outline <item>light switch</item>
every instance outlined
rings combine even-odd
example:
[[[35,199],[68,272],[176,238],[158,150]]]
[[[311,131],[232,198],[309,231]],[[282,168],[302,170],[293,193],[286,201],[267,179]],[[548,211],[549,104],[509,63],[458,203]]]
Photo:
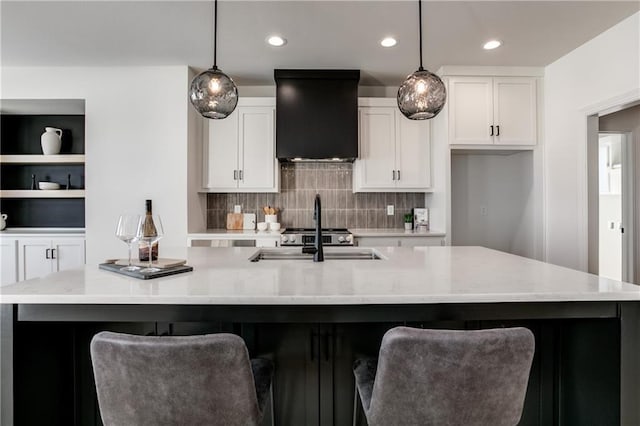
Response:
[[[241,213],[241,205],[234,205],[234,213]]]
[[[387,215],[392,216],[394,215],[394,205],[387,205]]]

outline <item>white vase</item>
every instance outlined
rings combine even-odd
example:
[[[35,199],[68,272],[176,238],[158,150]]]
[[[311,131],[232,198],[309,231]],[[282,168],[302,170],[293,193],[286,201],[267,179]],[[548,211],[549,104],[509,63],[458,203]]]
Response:
[[[0,230],[4,230],[6,227],[6,221],[8,217],[8,215],[6,214],[1,214],[0,217]]]
[[[45,132],[41,136],[41,142],[42,150],[44,155],[52,155],[59,154],[61,147],[61,142],[62,130],[60,129],[49,127],[45,127]]]
[[[404,226],[405,230],[409,231],[413,229],[413,224],[411,223],[406,223],[405,221]]]

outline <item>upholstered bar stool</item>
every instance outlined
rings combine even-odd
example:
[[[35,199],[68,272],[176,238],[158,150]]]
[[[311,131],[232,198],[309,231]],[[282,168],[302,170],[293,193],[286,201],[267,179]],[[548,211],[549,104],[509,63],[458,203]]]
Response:
[[[101,416],[105,426],[119,425],[258,425],[262,420],[265,404],[270,392],[274,366],[270,361],[262,359],[250,360],[245,343],[239,336],[228,334],[216,334],[196,336],[138,336],[108,332],[102,332],[95,335],[91,342],[91,355]],[[273,399],[271,394],[272,410],[273,414]]]
[[[533,334],[527,328],[508,328],[470,331],[434,330],[398,327],[388,331],[383,337],[378,359],[358,359],[354,365],[356,388],[354,411],[354,426],[357,422],[357,403],[359,394],[366,418],[370,426],[387,425],[446,425],[485,426],[516,425],[521,417],[535,345]]]

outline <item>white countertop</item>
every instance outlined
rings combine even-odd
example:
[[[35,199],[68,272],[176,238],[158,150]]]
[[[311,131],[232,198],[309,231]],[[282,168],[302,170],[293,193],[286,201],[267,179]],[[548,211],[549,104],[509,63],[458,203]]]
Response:
[[[307,260],[265,260],[255,263],[246,260],[258,249],[245,247],[223,248],[205,248],[201,247],[172,249],[163,246],[163,256],[186,259],[195,268],[193,272],[145,281],[101,270],[94,264],[81,269],[55,273],[46,277],[0,287],[0,303],[99,304],[221,304],[309,305],[454,303],[580,301],[640,301],[640,287],[545,263],[480,247],[390,247],[377,249],[387,260],[327,260],[321,264]],[[325,250],[349,250],[342,246]]]
[[[85,236],[85,228],[6,228],[0,232],[0,237],[4,236],[7,237],[24,237],[45,235],[68,236]]]
[[[398,228],[357,228],[348,230],[356,237],[445,237],[446,233],[437,230],[421,231],[419,232],[415,230],[406,230]]]

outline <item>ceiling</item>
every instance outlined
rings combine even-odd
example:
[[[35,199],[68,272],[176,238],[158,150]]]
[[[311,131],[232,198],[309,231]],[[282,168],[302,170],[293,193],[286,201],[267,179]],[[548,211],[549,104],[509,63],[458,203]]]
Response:
[[[273,68],[349,68],[362,70],[361,85],[397,85],[419,66],[417,1],[309,1],[305,0],[271,1],[220,0],[218,7],[218,65],[240,85],[273,85]],[[13,1],[1,0],[0,5],[1,66],[91,66],[188,65],[200,70],[212,66],[212,2],[204,1]],[[424,66],[434,72],[443,65],[544,66],[549,64],[640,9],[640,1],[427,1],[423,2],[424,30]],[[282,35],[289,41],[284,47],[276,48],[265,44],[266,37],[274,32]],[[505,45],[493,51],[484,51],[480,46],[491,37],[501,39]],[[399,43],[393,48],[382,48],[378,43],[387,34],[396,37]]]

